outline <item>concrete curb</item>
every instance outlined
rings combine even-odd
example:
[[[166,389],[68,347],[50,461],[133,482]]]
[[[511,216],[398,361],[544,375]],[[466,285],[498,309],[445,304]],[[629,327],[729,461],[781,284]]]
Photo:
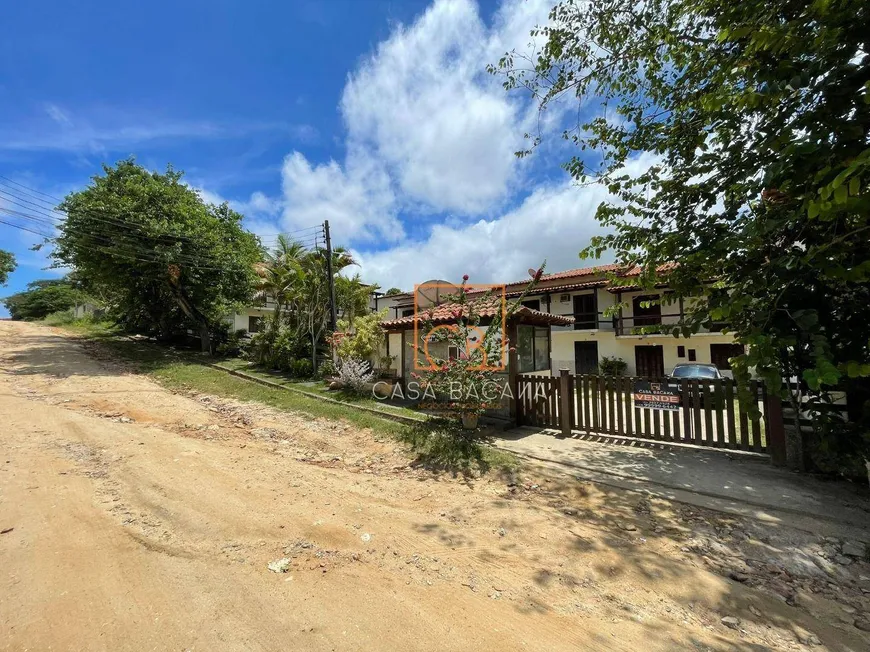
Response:
[[[365,406],[357,405],[295,388],[290,387],[240,371],[227,368],[216,363],[203,363],[208,366],[222,371],[234,376],[275,389],[283,390],[321,401],[350,408],[371,414],[384,419],[412,425],[418,425],[425,424],[428,419],[418,419],[397,414],[393,414]]]

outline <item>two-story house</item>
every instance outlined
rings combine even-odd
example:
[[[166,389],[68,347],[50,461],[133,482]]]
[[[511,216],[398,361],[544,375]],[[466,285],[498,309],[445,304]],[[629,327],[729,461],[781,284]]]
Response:
[[[533,291],[523,299],[523,305],[533,311],[555,317],[571,317],[574,321],[541,318],[538,325],[530,325],[517,331],[518,373],[556,374],[564,367],[576,374],[596,373],[600,360],[606,356],[626,361],[628,375],[662,377],[680,362],[713,363],[727,375],[731,374],[728,359],[743,351],[731,335],[715,330],[704,330],[687,338],[661,332],[639,333],[639,329],[655,331],[658,326],[678,323],[684,308],[680,303],[649,305],[650,300],[659,298],[668,289],[662,286],[651,292],[629,285],[614,285],[607,276],[614,274],[624,277],[638,276],[638,270],[627,270],[621,265],[601,265],[543,275]],[[396,357],[396,371],[403,375],[403,357],[401,331],[412,327],[414,294],[394,295],[387,322],[389,354]],[[524,280],[507,284],[504,291],[508,299],[520,297],[530,281]]]

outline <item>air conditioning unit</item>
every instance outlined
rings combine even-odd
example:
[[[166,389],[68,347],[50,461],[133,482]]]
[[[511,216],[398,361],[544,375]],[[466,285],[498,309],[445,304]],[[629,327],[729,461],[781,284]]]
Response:
[[[570,295],[568,294],[560,294],[559,299],[560,303],[569,303],[570,301]]]

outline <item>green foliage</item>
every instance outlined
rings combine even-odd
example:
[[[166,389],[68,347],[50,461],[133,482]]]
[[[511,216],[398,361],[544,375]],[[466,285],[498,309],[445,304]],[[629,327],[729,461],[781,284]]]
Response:
[[[247,350],[248,359],[263,367],[289,372],[295,360],[301,357],[307,357],[306,343],[303,337],[293,328],[281,322],[269,320],[261,332],[255,333]]]
[[[168,167],[165,173],[150,172],[129,159],[103,168],[103,174],[94,176],[87,189],[67,195],[60,208],[69,216],[61,226],[52,256],[57,265],[73,267],[83,283],[100,288],[110,296],[118,311],[164,334],[189,326],[196,328],[201,336],[203,349],[209,350],[211,332],[237,304],[248,301],[252,295],[256,264],[262,257],[257,238],[241,227],[242,216],[224,204],[220,206],[206,204],[198,193],[182,182],[182,173]]]
[[[64,279],[35,280],[27,285],[27,290],[7,297],[3,301],[12,319],[30,321],[42,319],[51,314],[72,308],[76,305],[88,301],[87,297],[70,282]]]
[[[4,250],[0,250],[0,287],[6,284],[9,275],[16,269],[17,264],[13,254]]]
[[[385,334],[380,324],[386,319],[388,311],[385,309],[377,313],[370,313],[364,316],[356,318],[351,325],[350,320],[340,320],[338,324],[338,331],[345,334],[340,340],[335,349],[340,358],[351,358],[358,360],[371,361],[379,352],[385,343]]]
[[[264,263],[259,268],[260,280],[257,291],[258,298],[274,300],[276,305],[272,316],[268,319],[262,335],[253,341],[251,358],[273,367],[289,369],[287,359],[307,356],[313,367],[319,353],[325,352],[330,300],[326,254],[323,250],[310,251],[293,241],[281,236],[274,252],[267,252]],[[370,288],[362,283],[358,275],[349,279],[338,274],[354,262],[346,251],[338,247],[333,253],[332,263],[335,285],[337,307],[351,320],[357,315],[367,312]],[[270,351],[273,346],[279,349]],[[307,346],[307,355],[303,350]]]
[[[305,358],[301,358],[294,361],[291,365],[290,372],[292,377],[299,378],[310,378],[313,374],[313,366],[311,360]]]
[[[384,296],[389,297],[395,296],[396,295],[403,294],[403,292],[400,288],[394,287],[390,287],[384,294]]]
[[[212,343],[215,353],[222,356],[233,357],[239,355],[242,351],[246,342],[247,330],[243,329],[231,330],[228,324],[224,327],[218,327],[213,330]]]
[[[328,359],[319,365],[317,372],[318,377],[326,379],[334,377],[337,373],[336,367],[332,360]]]
[[[504,74],[506,88],[527,88],[539,98],[541,111],[558,101],[583,102],[581,122],[565,129],[561,136],[580,151],[563,166],[577,182],[597,182],[606,186],[614,198],[598,207],[597,218],[607,231],[580,254],[592,258],[612,249],[621,263],[642,265],[641,285],[652,288],[664,262],[679,263],[667,273],[673,299],[685,298],[689,316],[674,328],[685,336],[712,322],[725,322],[748,353],[736,359],[735,376],[744,388],[752,368],[776,388],[784,378],[801,378],[819,430],[825,430],[827,391],[849,377],[866,379],[870,371],[870,193],[870,59],[865,42],[870,25],[870,4],[844,0],[750,0],[736,3],[713,0],[602,0],[593,4],[567,0],[551,11],[552,26],[532,32],[544,46],[530,57],[511,52],[489,71]],[[546,134],[538,133],[520,156],[528,155]]]
[[[76,317],[73,310],[64,310],[47,315],[41,322],[48,326],[63,327],[67,329],[81,332],[90,335],[103,334],[115,330],[116,326],[114,322],[94,313],[88,313],[80,317]]]
[[[335,282],[336,306],[343,319],[355,327],[355,321],[359,316],[369,314],[369,304],[371,293],[371,287],[363,283],[358,273],[352,277],[336,276]]]
[[[615,356],[603,356],[599,362],[599,371],[602,375],[609,376],[623,376],[627,368],[627,362],[624,360]]]

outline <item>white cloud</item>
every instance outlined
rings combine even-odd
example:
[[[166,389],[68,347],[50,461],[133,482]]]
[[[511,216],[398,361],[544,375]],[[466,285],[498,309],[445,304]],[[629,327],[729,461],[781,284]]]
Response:
[[[57,123],[63,126],[69,126],[73,124],[69,117],[61,108],[54,104],[48,103],[45,107],[46,113]]]
[[[53,103],[46,103],[43,108],[50,121],[38,115],[28,123],[8,130],[0,129],[0,150],[19,151],[64,151],[77,154],[116,152],[134,147],[142,148],[172,139],[233,139],[259,132],[284,133],[300,143],[312,143],[318,138],[318,131],[310,125],[272,122],[258,122],[225,124],[206,121],[184,121],[155,118],[152,113],[139,110],[130,111],[111,107],[99,107],[88,110],[83,118],[80,111],[74,119],[70,111]]]
[[[285,203],[283,214],[283,224],[288,228],[304,228],[329,220],[332,228],[341,233],[345,241],[370,239],[376,237],[390,241],[398,240],[403,234],[402,226],[392,211],[394,200],[389,181],[384,172],[368,164],[368,160],[349,158],[346,170],[334,161],[313,167],[301,153],[295,152],[286,157],[282,170],[283,188]]]
[[[531,27],[546,20],[552,0],[508,0],[498,12],[491,27],[484,24],[473,0],[437,0],[412,26],[401,26],[351,73],[340,103],[347,128],[347,156],[344,163],[311,164],[299,151],[288,156],[283,168],[284,215],[288,228],[327,219],[341,227],[343,236],[352,239],[376,236],[394,239],[403,233],[396,215],[409,210],[425,213],[449,211],[463,216],[492,214],[510,198],[520,184],[520,169],[514,152],[523,145],[523,133],[529,128],[535,112],[526,102],[505,92],[499,80],[487,74],[484,68],[511,47],[525,47]]]
[[[504,282],[524,278],[529,267],[536,267],[546,258],[551,271],[581,266],[577,254],[601,228],[594,218],[595,209],[608,195],[603,187],[577,188],[567,181],[534,186],[513,152],[525,145],[523,134],[536,128],[537,108],[527,95],[505,93],[500,80],[485,73],[485,67],[513,48],[526,52],[532,27],[546,22],[553,0],[505,0],[489,26],[483,21],[473,0],[438,0],[410,26],[398,26],[350,75],[340,103],[347,130],[345,160],[314,163],[297,150],[286,156],[282,170],[282,195],[277,199],[256,194],[244,206],[265,217],[281,206],[281,226],[288,230],[303,228],[329,220],[340,244],[351,244],[366,279],[383,285],[407,288],[430,278],[456,280],[468,272],[473,282]],[[422,241],[407,241],[405,232],[420,233],[409,220],[437,214],[438,222]],[[556,106],[546,120],[558,123],[561,109]],[[538,157],[531,157],[528,165],[539,165]]]
[[[581,261],[578,255],[594,235],[605,233],[593,215],[601,202],[615,200],[603,185],[593,185],[579,187],[567,181],[561,185],[538,187],[516,208],[497,218],[459,227],[441,224],[434,227],[428,239],[377,252],[355,251],[355,258],[360,262],[363,277],[386,288],[396,286],[408,290],[415,284],[434,279],[458,282],[463,274],[469,274],[471,283],[505,283],[526,278],[528,268],[536,268],[546,260],[550,272],[596,264]],[[625,170],[633,175],[647,169],[656,158],[644,155],[629,162]]]
[[[593,234],[602,233],[593,216],[598,203],[607,195],[604,189],[592,187],[581,190],[567,183],[562,186],[536,189],[521,205],[497,219],[480,221],[463,227],[436,225],[426,241],[405,244],[389,250],[370,253],[356,250],[355,257],[360,261],[363,277],[384,287],[412,288],[414,284],[434,279],[457,282],[463,274],[469,274],[471,283],[508,282],[524,278],[529,267],[537,268],[546,258],[550,271],[581,266],[577,254]]]
[[[517,160],[513,155],[522,142],[522,112],[496,80],[485,72],[485,66],[499,55],[491,43],[505,45],[502,33],[490,33],[479,17],[477,6],[469,0],[443,0],[435,3],[418,21],[408,28],[399,27],[351,77],[342,97],[342,111],[347,121],[351,143],[370,152],[383,163],[403,193],[411,200],[439,210],[458,211],[469,214],[485,212],[508,194],[509,184],[516,175]]]

